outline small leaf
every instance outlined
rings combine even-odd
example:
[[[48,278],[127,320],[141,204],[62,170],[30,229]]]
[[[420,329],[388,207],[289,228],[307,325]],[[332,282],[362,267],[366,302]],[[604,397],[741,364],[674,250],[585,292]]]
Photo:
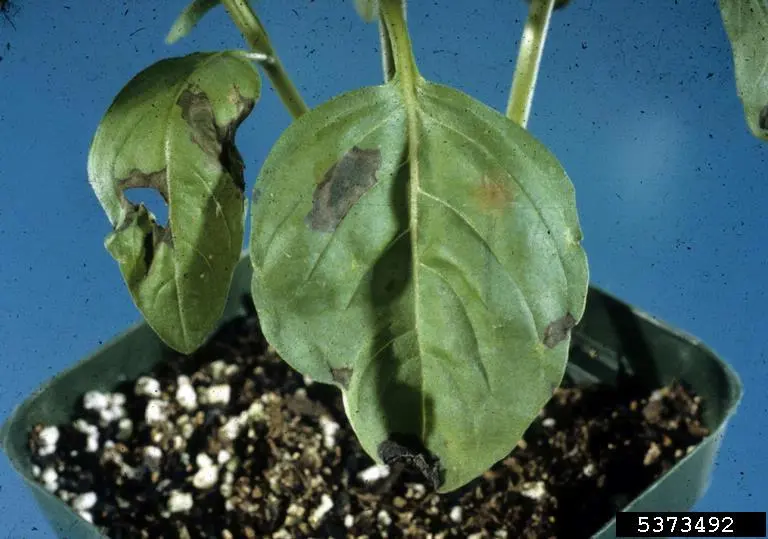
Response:
[[[556,0],[554,7],[554,10],[558,10],[567,7],[570,2],[570,0]],[[530,6],[531,0],[525,0],[527,4],[529,4]]]
[[[244,195],[243,163],[234,144],[235,131],[252,109],[260,94],[260,79],[257,71],[239,52],[194,54],[160,61],[140,73],[121,90],[99,125],[91,147],[88,164],[89,180],[114,229],[104,244],[117,262],[135,303],[149,324],[169,346],[186,354],[198,347],[215,327],[224,308],[233,272],[242,251],[246,202]],[[161,226],[143,204],[133,204],[129,197],[131,188],[153,188],[159,192],[168,205],[168,225]]]
[[[174,23],[166,38],[166,44],[172,44],[187,36],[208,11],[220,4],[220,0],[193,0],[181,13]]]
[[[509,453],[561,380],[567,358],[570,330],[583,314],[589,277],[572,185],[555,157],[524,129],[464,93],[419,79],[411,94],[397,75],[387,85],[364,88],[341,96],[304,115],[282,135],[261,170],[254,197],[250,251],[254,270],[252,290],[265,337],[289,364],[318,381],[341,387],[347,413],[364,449],[380,461],[402,460],[416,467],[445,492],[462,486]]]
[[[379,11],[379,0],[354,0],[355,8],[359,16],[366,22],[370,23],[378,19]]]
[[[724,25],[732,47],[737,91],[742,102],[747,123],[754,136],[768,141],[768,37],[768,5],[765,0],[719,0]]]

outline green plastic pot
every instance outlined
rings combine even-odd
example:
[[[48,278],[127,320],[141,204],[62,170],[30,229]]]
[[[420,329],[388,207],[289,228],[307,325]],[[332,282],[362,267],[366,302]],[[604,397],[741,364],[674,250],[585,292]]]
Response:
[[[709,349],[694,338],[664,324],[593,287],[589,291],[586,313],[573,335],[574,340],[597,352],[597,356],[571,357],[566,375],[569,381],[577,384],[595,382],[615,383],[618,377],[629,374],[641,377],[650,389],[677,379],[688,383],[704,401],[704,421],[711,434],[669,471],[629,504],[627,511],[688,511],[703,494],[708,486],[714,460],[729,419],[733,414],[742,396],[742,385],[736,373]],[[94,526],[81,519],[68,505],[46,490],[34,479],[27,441],[30,430],[36,423],[59,424],[70,421],[78,399],[88,390],[111,391],[119,382],[135,379],[166,358],[169,352],[146,324],[138,324],[42,386],[15,410],[0,430],[0,445],[15,469],[23,478],[58,537],[70,539],[93,539],[103,537]],[[227,321],[242,313],[242,297],[250,291],[251,269],[248,257],[244,256],[235,273],[229,299],[222,321]],[[615,538],[615,520],[610,520],[594,537],[602,539]]]

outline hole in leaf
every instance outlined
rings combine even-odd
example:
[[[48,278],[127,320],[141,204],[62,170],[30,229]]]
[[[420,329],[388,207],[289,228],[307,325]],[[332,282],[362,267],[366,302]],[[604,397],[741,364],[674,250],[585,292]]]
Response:
[[[156,189],[150,188],[129,188],[124,193],[126,197],[131,203],[136,205],[143,204],[153,215],[160,226],[166,227],[168,218],[168,207],[160,194]]]

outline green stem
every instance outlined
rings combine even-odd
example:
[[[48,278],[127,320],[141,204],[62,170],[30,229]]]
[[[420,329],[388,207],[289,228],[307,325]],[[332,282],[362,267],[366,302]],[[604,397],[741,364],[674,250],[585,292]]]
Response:
[[[249,4],[247,0],[222,0],[223,5],[253,51],[267,56],[268,60],[262,62],[262,66],[279,96],[291,115],[296,119],[309,110],[294,84],[293,84],[273,48],[265,29]]]
[[[528,122],[540,64],[555,0],[531,0],[528,17],[525,24],[522,37],[515,71],[506,112],[507,117],[525,128]]]
[[[406,0],[380,0],[381,19],[384,23],[387,39],[392,58],[388,62],[394,61],[394,72],[401,78],[404,88],[414,89],[420,75],[416,66],[406,22]]]
[[[380,38],[380,43],[382,58],[382,64],[385,82],[389,82],[395,75],[395,66],[393,56],[392,44],[387,31],[385,23],[380,18],[378,22]]]

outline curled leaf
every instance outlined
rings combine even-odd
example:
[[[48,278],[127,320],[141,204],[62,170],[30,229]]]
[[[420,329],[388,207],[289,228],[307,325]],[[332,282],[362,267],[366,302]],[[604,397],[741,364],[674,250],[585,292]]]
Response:
[[[737,92],[742,102],[747,124],[754,136],[768,141],[768,5],[765,0],[720,0],[719,4],[723,21],[732,49]]]
[[[166,38],[166,44],[172,44],[187,36],[208,11],[220,4],[220,0],[193,0],[181,13],[174,23]]]
[[[259,175],[252,213],[251,258],[254,269],[252,292],[266,338],[290,365],[318,381],[341,387],[347,413],[364,449],[379,461],[403,460],[418,468],[443,491],[457,489],[506,456],[560,383],[566,362],[571,329],[583,314],[588,282],[587,260],[582,248],[573,187],[556,158],[530,134],[494,110],[458,91],[417,78],[412,88],[398,75],[385,85],[364,88],[339,97],[311,111],[289,127],[272,150]]]
[[[117,262],[134,301],[148,323],[169,346],[186,354],[196,349],[214,329],[224,308],[232,275],[242,249],[246,203],[244,193],[243,164],[234,142],[235,131],[252,109],[260,94],[260,78],[254,67],[239,53],[222,52],[197,54],[160,61],[138,74],[119,93],[101,121],[91,147],[88,164],[89,181],[113,227],[104,244]],[[129,199],[132,188],[151,188],[158,191],[168,205],[168,224],[162,227],[143,204],[135,204]]]

